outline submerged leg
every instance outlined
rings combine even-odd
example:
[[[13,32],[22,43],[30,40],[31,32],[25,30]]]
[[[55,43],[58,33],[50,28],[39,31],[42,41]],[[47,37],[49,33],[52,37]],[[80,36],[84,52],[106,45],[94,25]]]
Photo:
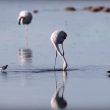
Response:
[[[54,71],[55,78],[56,86],[56,91],[57,89],[57,78],[55,69],[56,65],[56,60],[57,56],[57,52],[56,50],[55,60]]]

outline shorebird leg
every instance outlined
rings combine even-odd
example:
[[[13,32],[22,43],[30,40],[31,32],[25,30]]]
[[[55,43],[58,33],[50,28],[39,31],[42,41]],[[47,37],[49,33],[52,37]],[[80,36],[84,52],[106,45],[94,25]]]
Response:
[[[4,72],[2,68],[1,71],[2,72]]]

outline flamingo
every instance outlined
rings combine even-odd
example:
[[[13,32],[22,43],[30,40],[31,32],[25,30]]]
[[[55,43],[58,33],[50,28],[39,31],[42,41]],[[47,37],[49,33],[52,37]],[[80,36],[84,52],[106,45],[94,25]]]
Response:
[[[21,11],[19,14],[18,19],[18,23],[19,25],[23,24],[27,25],[31,23],[32,19],[32,15],[31,12],[25,11]]]
[[[64,54],[63,43],[67,36],[67,33],[61,30],[57,30],[53,32],[50,38],[51,41],[56,51],[55,61],[55,65],[56,65],[57,52],[59,55],[60,55],[64,63],[63,64],[63,70],[65,71],[68,66],[68,65],[64,56]],[[63,45],[62,46],[62,50],[63,52],[62,54],[59,48],[59,44]],[[55,70],[55,66],[54,67]]]
[[[22,10],[19,14],[18,19],[18,24],[21,25],[25,25],[26,27],[25,26],[27,32],[28,30],[27,25],[29,25],[30,24],[32,20],[32,16],[31,12],[30,12],[26,10],[23,11]],[[26,39],[26,45],[28,48],[28,35],[25,36],[27,36]],[[26,32],[26,34],[27,34],[27,33]]]

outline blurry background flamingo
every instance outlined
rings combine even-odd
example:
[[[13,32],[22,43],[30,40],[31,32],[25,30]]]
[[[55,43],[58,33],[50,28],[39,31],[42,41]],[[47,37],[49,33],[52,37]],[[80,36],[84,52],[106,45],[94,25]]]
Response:
[[[18,20],[18,24],[21,25],[25,25],[26,31],[26,35],[27,33],[26,38],[26,46],[28,49],[28,30],[27,25],[29,25],[30,24],[32,20],[32,16],[31,12],[26,11],[22,11],[19,13]]]
[[[32,20],[32,16],[31,12],[24,10],[25,11],[21,11],[19,14],[18,19],[18,24],[20,25],[24,25],[26,30],[26,38],[25,36],[26,40],[26,48],[21,49],[23,48],[19,49],[19,53],[21,64],[26,64],[24,63],[30,62],[31,56],[32,58],[32,51],[33,50],[29,49],[28,44],[29,46],[28,41],[28,29],[27,25],[29,25],[30,24]],[[28,59],[29,61],[27,61]]]

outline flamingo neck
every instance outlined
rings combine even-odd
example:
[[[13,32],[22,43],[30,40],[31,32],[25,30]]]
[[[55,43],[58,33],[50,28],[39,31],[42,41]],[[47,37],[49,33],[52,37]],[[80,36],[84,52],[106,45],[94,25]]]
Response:
[[[66,60],[64,56],[61,52],[57,43],[56,46],[54,43],[54,46],[56,50],[61,57],[64,63],[63,64],[63,70],[65,71],[68,65],[67,64]]]
[[[20,25],[24,23],[23,22],[24,17],[21,17],[19,20],[18,24]]]
[[[22,16],[20,23],[23,24],[23,20],[24,18]]]

